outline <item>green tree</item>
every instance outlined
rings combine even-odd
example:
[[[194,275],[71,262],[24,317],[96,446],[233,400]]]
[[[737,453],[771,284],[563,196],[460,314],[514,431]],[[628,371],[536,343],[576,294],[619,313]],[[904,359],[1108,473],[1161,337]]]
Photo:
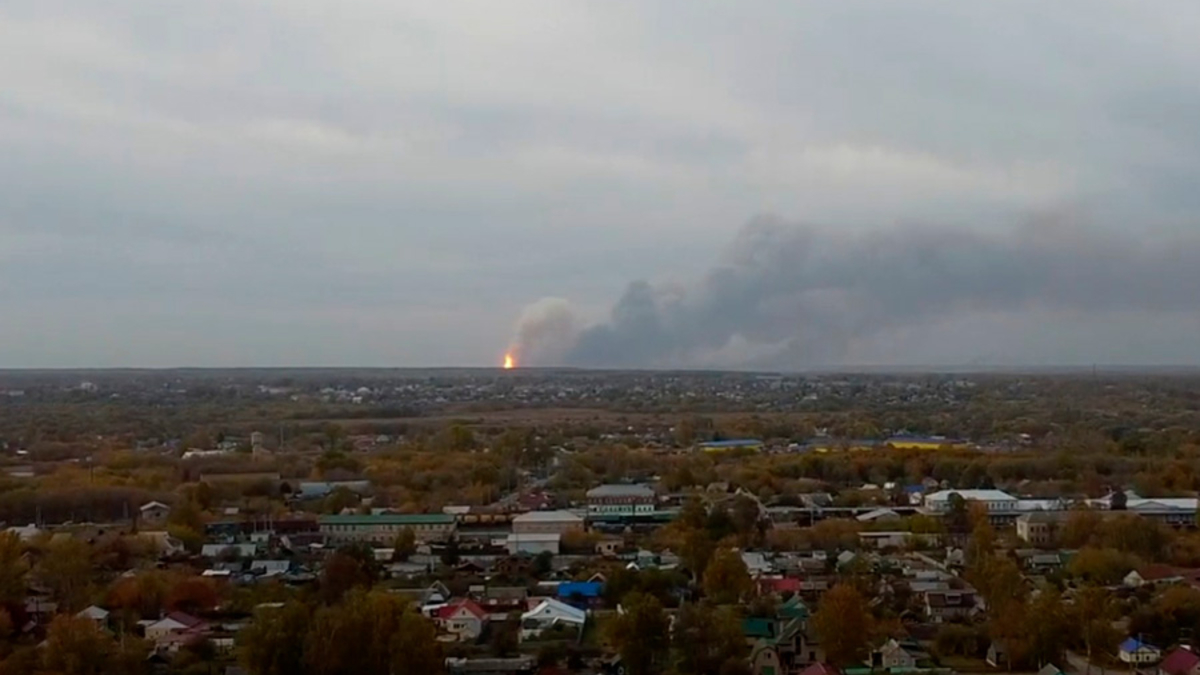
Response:
[[[739,554],[732,549],[719,549],[712,557],[703,575],[703,586],[706,596],[716,604],[730,604],[735,603],[748,596],[753,589],[753,584],[746,566]]]
[[[635,591],[626,595],[621,606],[622,611],[607,626],[607,638],[619,655],[628,675],[653,675],[660,672],[665,668],[670,646],[669,621],[660,602],[654,596]]]
[[[29,567],[24,557],[24,546],[19,537],[13,533],[0,533],[0,604],[7,605],[17,603],[24,599],[26,592],[26,586]]]
[[[837,584],[822,597],[813,619],[813,626],[825,650],[827,658],[834,665],[846,665],[859,662],[865,655],[872,626],[872,619],[866,599],[850,584]]]
[[[415,533],[412,528],[406,527],[400,530],[394,542],[393,561],[401,562],[406,561],[416,552],[417,548]]]

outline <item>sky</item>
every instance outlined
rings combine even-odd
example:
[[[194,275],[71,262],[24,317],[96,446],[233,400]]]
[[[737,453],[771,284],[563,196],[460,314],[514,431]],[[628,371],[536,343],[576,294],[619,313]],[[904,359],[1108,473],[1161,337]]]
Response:
[[[341,366],[487,366],[512,346],[530,363],[596,366],[802,369],[838,365],[1200,364],[1200,189],[1200,4],[1104,0],[965,2],[906,0],[780,2],[273,0],[258,1],[0,0],[0,367]]]

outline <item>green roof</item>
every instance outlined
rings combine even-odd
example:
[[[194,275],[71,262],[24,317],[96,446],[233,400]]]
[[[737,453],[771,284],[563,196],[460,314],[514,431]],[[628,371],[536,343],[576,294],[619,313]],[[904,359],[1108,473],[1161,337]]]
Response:
[[[772,623],[770,619],[752,617],[742,620],[742,631],[745,637],[750,638],[769,638],[773,636]]]
[[[382,514],[378,515],[333,515],[321,516],[319,520],[320,525],[358,525],[362,526],[381,525],[427,525],[450,524],[454,523],[456,519],[453,515],[443,514]]]
[[[810,615],[808,608],[798,596],[793,596],[779,608],[779,616],[786,618],[806,618]]]

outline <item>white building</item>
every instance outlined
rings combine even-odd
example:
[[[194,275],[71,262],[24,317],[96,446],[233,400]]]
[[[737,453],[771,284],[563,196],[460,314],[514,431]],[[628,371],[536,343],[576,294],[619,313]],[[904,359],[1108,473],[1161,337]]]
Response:
[[[625,484],[606,484],[587,491],[588,516],[640,516],[654,514],[656,497],[653,489],[645,485]]]
[[[514,534],[564,534],[570,531],[582,530],[584,525],[583,518],[569,511],[560,510],[556,511],[532,511],[515,517],[512,521],[512,529]]]
[[[951,495],[957,494],[969,503],[976,502],[984,504],[989,514],[1017,512],[1019,500],[1015,497],[1003,491],[994,489],[965,489],[963,490],[943,490],[925,495],[924,504],[926,508],[936,512],[943,513],[949,512],[951,508]]]
[[[525,613],[521,617],[521,640],[537,637],[544,631],[559,625],[565,625],[581,630],[586,622],[587,615],[585,611],[548,597],[530,611]]]
[[[538,555],[542,553],[549,553],[556,556],[560,552],[561,534],[555,533],[541,533],[519,534],[515,532],[508,535],[504,544],[511,555]]]
[[[1118,657],[1122,662],[1135,665],[1143,665],[1157,662],[1161,659],[1162,654],[1159,648],[1134,638],[1129,638],[1120,644]]]

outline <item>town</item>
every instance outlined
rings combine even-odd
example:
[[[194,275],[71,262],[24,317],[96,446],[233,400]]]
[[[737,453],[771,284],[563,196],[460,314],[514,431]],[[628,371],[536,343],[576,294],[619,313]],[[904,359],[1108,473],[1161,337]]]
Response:
[[[527,372],[297,375],[293,373],[3,374],[4,414],[0,555],[4,672],[249,673],[253,675],[360,672],[692,674],[1082,672],[1105,669],[1172,675],[1200,673],[1192,639],[1200,625],[1200,535],[1196,531],[1200,424],[1191,376],[1148,377],[1134,374],[774,376]],[[479,409],[480,391],[524,391]],[[691,385],[699,392],[691,405],[648,402],[675,401]],[[1070,410],[1055,402],[1070,391]],[[363,405],[370,416],[346,414]]]

